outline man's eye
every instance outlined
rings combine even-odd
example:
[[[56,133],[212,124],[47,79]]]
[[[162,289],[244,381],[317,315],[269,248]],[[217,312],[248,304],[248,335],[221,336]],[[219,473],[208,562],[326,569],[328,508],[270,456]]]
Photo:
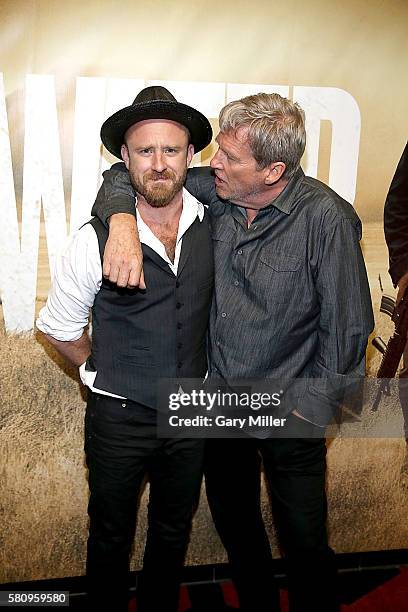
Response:
[[[235,162],[239,160],[232,154],[227,152],[226,152],[225,151],[226,158],[227,156],[228,161]]]
[[[144,149],[139,150],[139,153],[142,155],[147,155],[151,153],[152,151],[152,149],[148,148]]]
[[[230,162],[236,161],[236,159],[230,155],[230,154],[223,150],[219,147],[218,152],[221,152],[225,159]]]
[[[169,147],[165,149],[165,153],[169,154],[173,154],[177,152],[177,149],[170,147]]]

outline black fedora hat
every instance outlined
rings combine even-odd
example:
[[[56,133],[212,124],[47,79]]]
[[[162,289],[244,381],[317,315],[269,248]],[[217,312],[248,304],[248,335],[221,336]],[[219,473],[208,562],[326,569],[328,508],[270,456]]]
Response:
[[[103,143],[107,150],[117,157],[121,159],[121,147],[124,142],[124,136],[129,127],[140,121],[151,119],[168,119],[180,123],[188,129],[190,134],[190,141],[196,153],[200,151],[210,143],[212,138],[212,129],[208,120],[202,113],[191,107],[177,101],[173,95],[165,88],[161,86],[150,86],[141,90],[132,104],[116,112],[103,123],[100,135]]]

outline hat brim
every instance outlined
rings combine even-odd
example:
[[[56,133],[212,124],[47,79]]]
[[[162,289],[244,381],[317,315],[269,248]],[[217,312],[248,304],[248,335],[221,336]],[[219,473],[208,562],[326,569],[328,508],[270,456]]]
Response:
[[[151,119],[166,119],[180,123],[188,129],[190,134],[190,143],[193,144],[195,153],[199,152],[211,142],[212,136],[212,129],[208,120],[202,113],[187,105],[169,100],[158,100],[139,103],[124,108],[116,112],[103,123],[100,134],[103,144],[110,153],[121,159],[121,147],[124,142],[124,136],[129,127],[140,121]]]

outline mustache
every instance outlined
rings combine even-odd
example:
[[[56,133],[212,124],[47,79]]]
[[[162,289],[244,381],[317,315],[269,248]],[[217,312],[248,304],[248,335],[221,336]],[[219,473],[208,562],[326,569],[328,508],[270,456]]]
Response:
[[[161,172],[160,172],[153,170],[150,171],[144,175],[144,181],[150,180],[167,179],[174,179],[174,174],[171,170],[167,169]]]

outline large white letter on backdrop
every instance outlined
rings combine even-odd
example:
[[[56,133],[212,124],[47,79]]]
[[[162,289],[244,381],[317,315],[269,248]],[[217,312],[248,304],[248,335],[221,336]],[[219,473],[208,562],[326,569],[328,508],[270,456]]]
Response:
[[[32,330],[35,312],[41,204],[43,205],[49,263],[52,274],[55,257],[66,236],[67,230],[57,115],[54,77],[46,75],[27,75],[25,97],[25,127],[21,243],[19,240],[14,189],[10,181],[12,176],[10,147],[3,80],[0,95],[1,115],[0,119],[1,151],[0,182],[4,191],[4,203],[6,210],[1,226],[0,255],[1,277],[1,292],[6,330],[20,332]]]
[[[342,89],[321,87],[293,87],[293,99],[300,104],[306,115],[306,123],[307,139],[305,173],[316,178],[317,172],[321,120],[330,120],[332,125],[332,135],[329,176],[329,186],[350,203],[354,202],[356,190],[361,121],[360,111],[356,101],[349,93]]]

